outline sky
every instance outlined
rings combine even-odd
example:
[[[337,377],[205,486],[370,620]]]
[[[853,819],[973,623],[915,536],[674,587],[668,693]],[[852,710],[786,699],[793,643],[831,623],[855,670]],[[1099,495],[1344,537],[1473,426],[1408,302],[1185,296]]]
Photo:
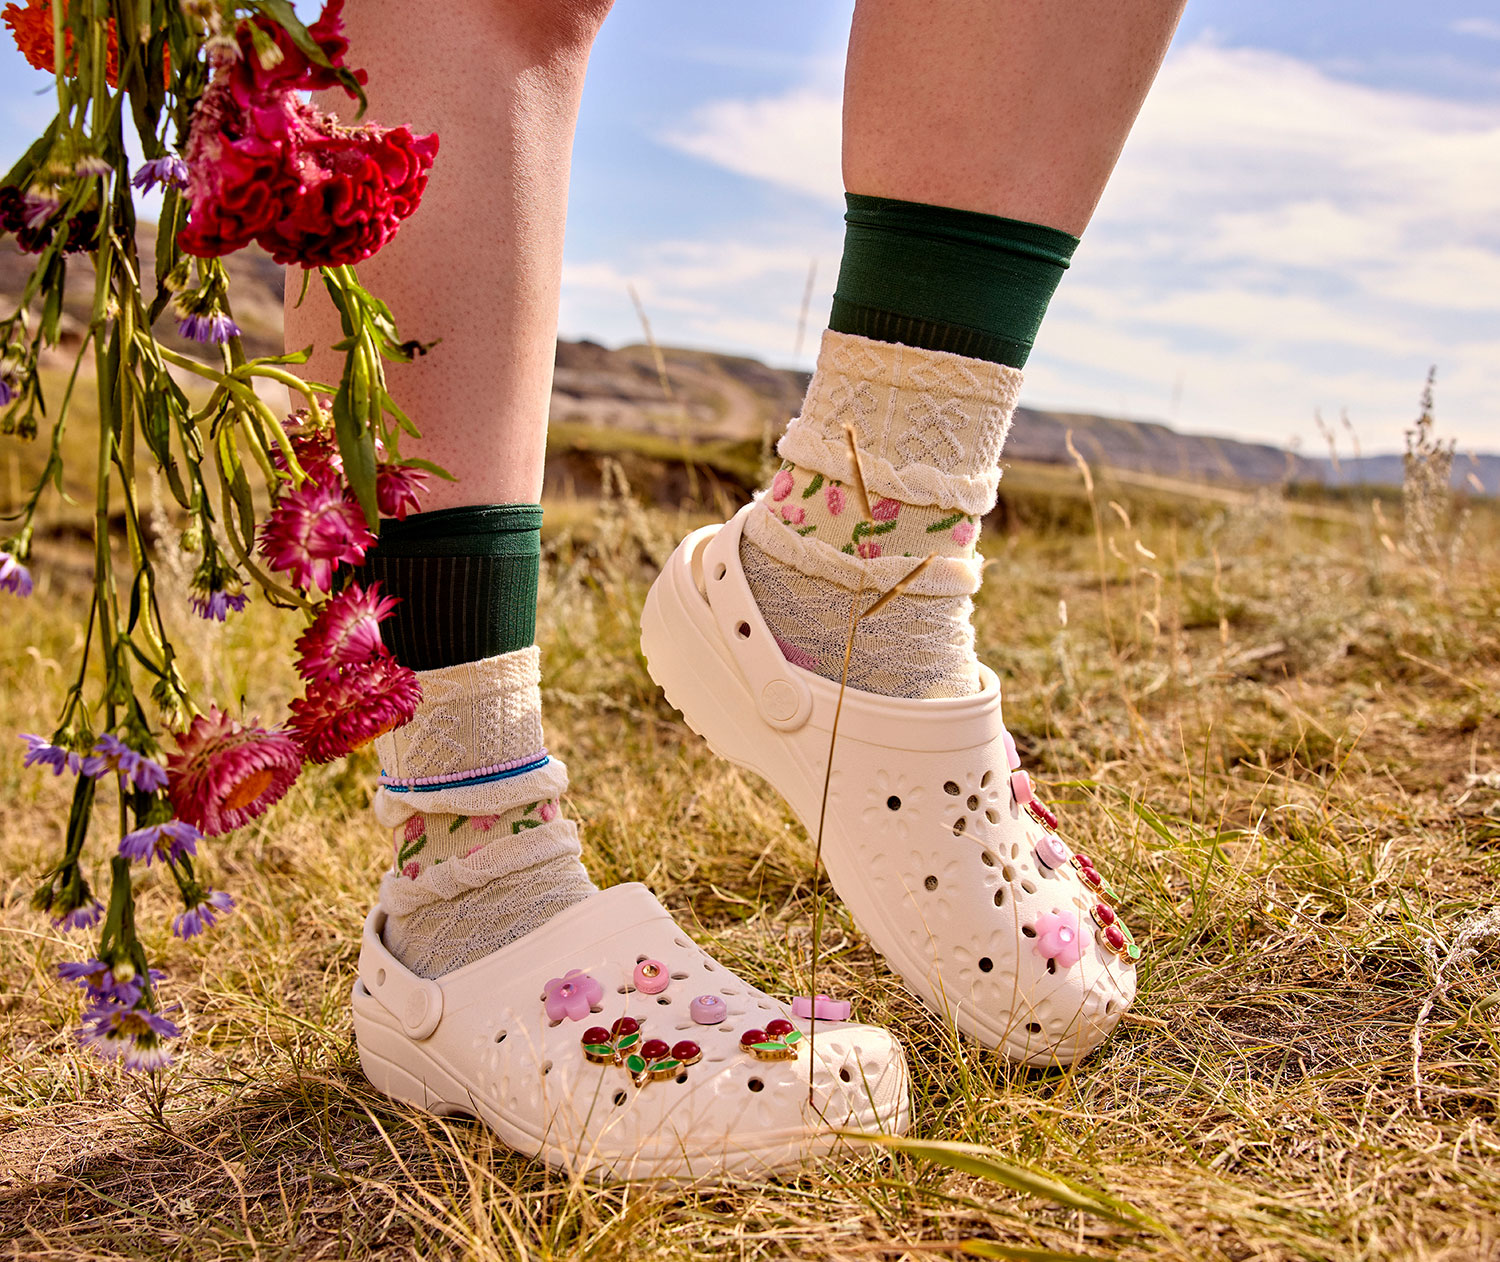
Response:
[[[1400,449],[1429,366],[1436,364],[1438,428],[1467,447],[1500,451],[1500,21],[1482,0],[1344,3],[1339,0],[1193,0],[1096,215],[1057,293],[1026,371],[1025,404],[1163,421],[1177,427],[1323,450],[1315,415],[1335,428],[1345,411],[1365,453]],[[838,107],[849,0],[704,5],[700,0],[618,0],[595,47],[576,138],[560,332],[616,345],[642,339],[628,286],[635,285],[659,341],[753,355],[779,365],[810,367],[837,273],[842,234]],[[49,117],[45,84],[6,43],[0,54],[0,158],[8,162]],[[816,268],[806,332],[797,334],[810,268]]]

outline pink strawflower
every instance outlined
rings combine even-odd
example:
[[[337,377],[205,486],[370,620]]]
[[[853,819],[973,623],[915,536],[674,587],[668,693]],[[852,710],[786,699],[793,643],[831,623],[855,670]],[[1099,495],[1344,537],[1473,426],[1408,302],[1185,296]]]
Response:
[[[781,510],[781,515],[784,521],[791,525],[798,526],[804,523],[806,515],[805,509],[800,506],[790,506],[784,505]]]
[[[389,654],[380,637],[379,623],[390,617],[399,600],[381,596],[378,582],[367,589],[352,581],[343,590],[323,604],[314,621],[296,641],[299,674],[308,681],[320,681],[335,678],[343,669],[360,666],[374,658]]]
[[[952,530],[952,537],[955,543],[962,547],[966,547],[973,542],[977,532],[975,524],[967,518],[956,524]]]
[[[774,477],[771,488],[771,498],[775,501],[779,502],[786,499],[790,494],[793,488],[794,480],[791,471],[786,469],[780,469]]]
[[[870,512],[874,521],[883,523],[895,520],[899,513],[902,504],[894,499],[882,497],[871,506]]]
[[[319,429],[305,422],[306,412],[298,412],[291,419],[301,418],[302,423],[285,425],[285,429],[295,457],[302,470],[312,478],[342,482],[343,476],[343,463],[336,436],[331,429]],[[270,454],[273,465],[284,473],[288,468],[284,454],[279,445],[272,446]]]
[[[864,559],[872,559],[879,558],[882,554],[882,545],[874,540],[861,540],[857,545],[857,554]]]
[[[833,516],[838,516],[844,511],[846,504],[845,492],[840,485],[828,485],[824,491],[825,502],[828,512]]]
[[[181,752],[168,756],[168,795],[177,816],[198,828],[205,835],[214,836],[229,832],[260,815],[285,794],[300,773],[302,762],[299,744],[286,732],[242,725],[212,706],[207,714],[196,716],[187,732],[176,737]]]
[[[364,514],[351,494],[331,478],[312,478],[300,488],[284,492],[268,516],[261,533],[261,547],[273,569],[285,571],[295,585],[331,591],[336,570],[342,564],[358,564],[376,539],[366,525]]]
[[[316,763],[331,762],[411,719],[420,700],[421,690],[414,673],[389,657],[378,657],[333,679],[309,683],[305,697],[292,700],[289,724],[309,761]]]
[[[377,465],[376,488],[378,510],[382,517],[404,520],[406,513],[420,510],[420,495],[424,492],[427,473],[415,466],[386,462]]]

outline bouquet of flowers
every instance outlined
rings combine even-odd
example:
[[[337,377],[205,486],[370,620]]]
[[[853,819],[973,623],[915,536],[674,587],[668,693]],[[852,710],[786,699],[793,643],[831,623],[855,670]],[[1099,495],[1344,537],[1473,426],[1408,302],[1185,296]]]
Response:
[[[399,337],[389,309],[361,286],[352,268],[384,246],[419,204],[438,144],[403,127],[345,126],[298,94],[340,87],[363,104],[364,73],[347,67],[339,0],[306,27],[285,0],[28,0],[0,14],[30,64],[56,77],[57,115],[0,183],[0,236],[36,260],[15,311],[0,320],[0,433],[31,441],[50,423],[50,447],[41,477],[16,513],[0,522],[0,598],[29,596],[34,517],[50,485],[62,493],[62,438],[75,388],[92,377],[98,404],[93,590],[77,672],[50,736],[26,734],[25,764],[77,778],[59,856],[41,878],[34,903],[62,929],[98,931],[95,957],[58,969],[88,994],[80,1038],[102,1054],[148,1070],[170,1063],[166,1042],[177,1035],[136,929],[133,876],[154,864],[171,876],[183,901],[172,932],[191,939],[234,907],[229,894],[206,886],[193,863],[204,838],[225,834],[261,814],[286,793],[306,763],[331,761],[412,716],[419,695],[415,677],[384,650],[378,628],[395,602],[338,576],[373,544],[378,517],[410,512],[433,465],[399,455],[400,437],[417,431],[386,390],[384,362],[408,360],[424,348]],[[280,728],[237,719],[186,687],[164,620],[137,492],[137,467],[156,470],[188,521],[184,543],[199,553],[190,596],[194,613],[219,622],[245,607],[249,585],[307,621],[296,648],[305,690]],[[308,352],[248,359],[234,319],[223,257],[255,241],[281,263],[316,269],[341,317],[343,370],[336,384],[302,379]],[[47,399],[38,362],[60,344],[66,271],[92,265],[92,308],[61,398]],[[96,807],[114,785],[119,821],[110,831],[110,889],[101,901],[85,875],[85,847]],[[141,275],[134,196],[158,186],[163,192],[152,275]],[[283,422],[256,393],[257,378],[280,383],[304,406]],[[152,334],[158,318],[176,318],[181,335],[203,346],[201,357],[177,353]],[[117,563],[109,531],[121,514],[127,564]],[[195,406],[178,382],[201,377],[208,399]],[[133,169],[124,133],[130,128],[145,159]],[[266,497],[252,488],[247,459],[263,474]]]

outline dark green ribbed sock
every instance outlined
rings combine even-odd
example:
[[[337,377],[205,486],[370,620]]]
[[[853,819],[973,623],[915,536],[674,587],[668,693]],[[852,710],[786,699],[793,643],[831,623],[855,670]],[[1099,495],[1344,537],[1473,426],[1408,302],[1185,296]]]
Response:
[[[1024,366],[1049,302],[1079,240],[1054,228],[982,213],[847,193],[846,237],[829,327],[836,331],[1020,367]]]
[[[539,504],[506,504],[432,510],[402,520],[382,519],[378,542],[353,575],[363,585],[378,581],[384,594],[402,598],[393,615],[381,625],[383,640],[400,662],[413,670],[429,670],[481,659],[527,647],[534,643],[539,570],[542,509]]]

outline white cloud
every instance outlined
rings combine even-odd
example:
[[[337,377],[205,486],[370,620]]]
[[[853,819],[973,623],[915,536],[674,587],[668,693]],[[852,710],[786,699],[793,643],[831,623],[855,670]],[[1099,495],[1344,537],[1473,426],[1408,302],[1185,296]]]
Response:
[[[1472,17],[1458,20],[1451,23],[1449,28],[1453,33],[1500,41],[1500,21],[1484,17]]]
[[[1172,399],[1183,400],[1175,423],[1278,440],[1310,431],[1313,410],[1349,407],[1369,449],[1399,446],[1428,362],[1439,363],[1439,422],[1464,442],[1500,448],[1500,106],[1461,103],[1348,83],[1288,56],[1203,42],[1173,52],[1160,75],[1054,307],[1028,371],[1028,399],[1050,405],[1166,416]],[[779,96],[705,103],[664,140],[681,152],[807,198],[810,210],[842,205],[838,174],[839,98],[833,91],[804,87]],[[751,240],[742,253],[717,245],[696,262],[681,243],[646,263],[660,292],[690,290],[724,315],[695,321],[704,333],[739,327],[747,340],[738,347],[780,357],[781,348],[754,340],[757,324],[776,323],[799,296],[797,250]],[[1486,39],[1500,24],[1475,17],[1453,27]],[[773,315],[756,286],[775,285],[781,303]]]

